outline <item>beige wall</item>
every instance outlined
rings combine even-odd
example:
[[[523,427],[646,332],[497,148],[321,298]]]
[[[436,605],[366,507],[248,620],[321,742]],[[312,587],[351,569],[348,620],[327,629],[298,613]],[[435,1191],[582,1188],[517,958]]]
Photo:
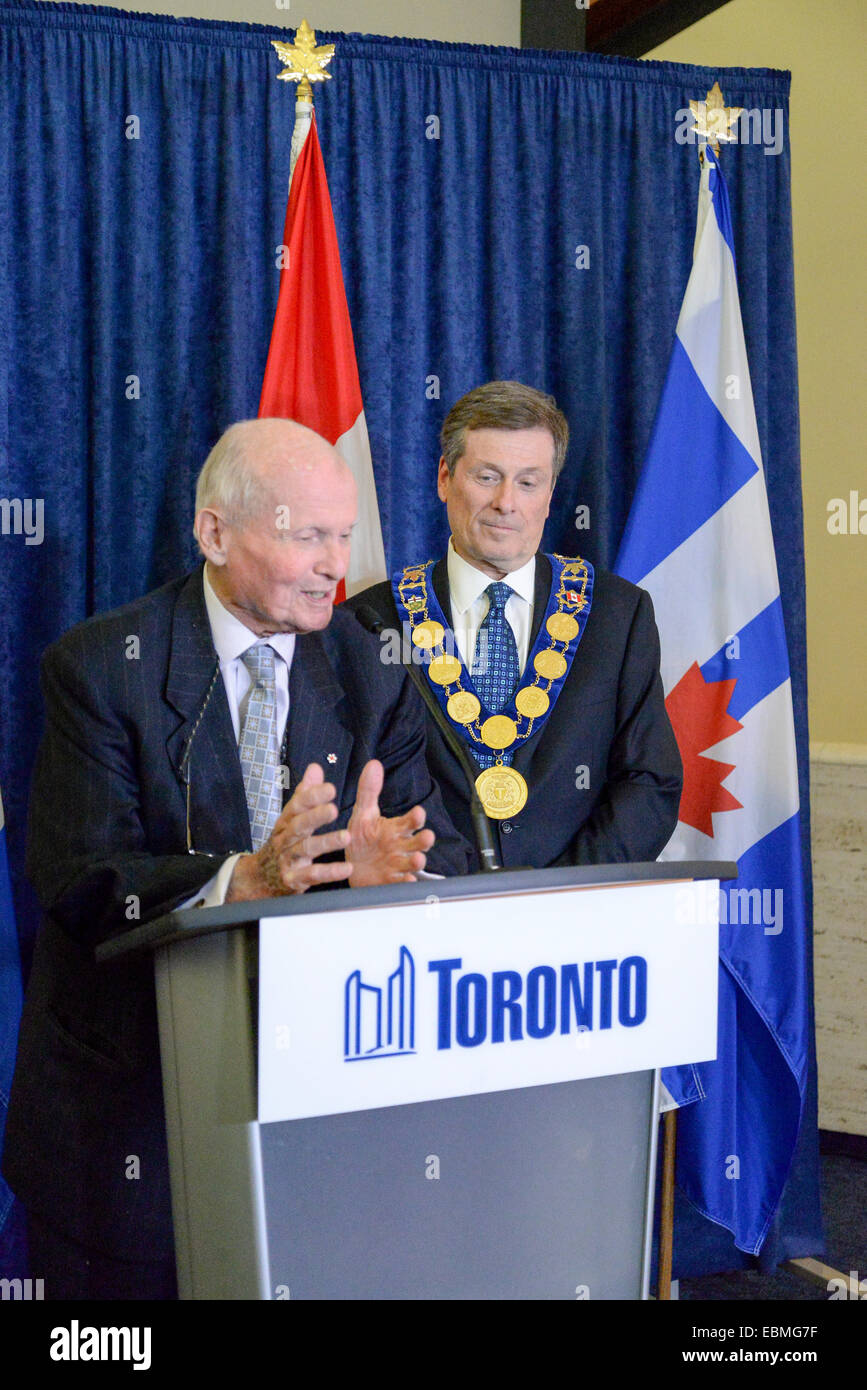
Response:
[[[118,0],[117,7],[133,11],[225,21],[254,23],[293,29],[305,18],[315,29],[370,33],[468,43],[518,46],[520,42],[520,0],[485,0],[476,4],[467,4],[465,0],[282,0],[281,5],[275,0]]]
[[[867,743],[867,535],[831,535],[827,529],[829,499],[847,498],[853,489],[867,502],[867,468],[864,445],[865,367],[865,225],[864,130],[860,119],[867,47],[867,4],[862,0],[838,0],[826,6],[810,0],[733,0],[646,56],[705,65],[789,68],[792,72],[791,127],[794,238],[807,591],[808,663],[811,739],[816,742]]]

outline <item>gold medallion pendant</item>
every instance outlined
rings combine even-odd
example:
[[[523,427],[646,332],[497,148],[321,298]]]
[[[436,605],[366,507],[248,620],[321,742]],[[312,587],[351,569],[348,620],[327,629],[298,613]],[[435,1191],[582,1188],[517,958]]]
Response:
[[[457,723],[464,725],[468,724],[477,718],[481,710],[480,701],[471,692],[459,691],[449,697],[447,704],[447,712],[450,718]]]
[[[412,631],[412,641],[417,647],[428,650],[441,645],[443,641],[445,633],[444,627],[437,620],[427,619],[413,626]]]
[[[547,693],[537,686],[528,686],[518,691],[515,697],[515,702],[518,712],[525,717],[531,719],[539,717],[545,713],[549,707],[550,701]]]
[[[427,669],[429,677],[434,683],[443,686],[456,682],[461,677],[462,669],[460,660],[453,655],[445,653],[431,660]]]
[[[528,797],[528,786],[523,776],[512,767],[504,765],[495,765],[481,772],[476,779],[475,785],[484,810],[488,817],[495,819],[506,819],[518,813],[526,804]]]
[[[481,726],[481,738],[487,747],[498,750],[507,748],[514,742],[517,736],[517,724],[508,716],[498,714],[489,717]]]

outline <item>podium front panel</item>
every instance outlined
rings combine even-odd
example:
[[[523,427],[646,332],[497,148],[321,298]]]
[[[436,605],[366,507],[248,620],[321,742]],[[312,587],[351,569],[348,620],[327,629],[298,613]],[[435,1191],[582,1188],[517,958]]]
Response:
[[[527,886],[490,898],[471,880],[465,902],[350,903],[335,893],[309,913],[226,932],[170,939],[156,951],[156,979],[180,1294],[191,1299],[635,1299],[646,1297],[656,1147],[659,1067],[713,1056],[716,1009],[716,885],[644,884],[573,888],[540,872]]]
[[[640,1299],[645,1225],[646,1183],[654,1125],[652,1071],[263,1125],[260,1134],[272,1298],[394,1300]]]

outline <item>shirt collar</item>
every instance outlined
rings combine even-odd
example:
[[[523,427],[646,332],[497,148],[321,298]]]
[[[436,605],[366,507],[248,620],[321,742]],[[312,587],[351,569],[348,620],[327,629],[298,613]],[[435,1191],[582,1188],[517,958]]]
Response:
[[[490,576],[485,574],[458,555],[450,537],[448,549],[447,565],[452,613],[464,614],[482,594],[492,581]],[[532,607],[534,599],[535,570],[536,560],[534,556],[521,567],[505,576],[504,581],[523,599]]]
[[[215,592],[209,580],[206,564],[203,570],[203,585],[205,602],[215,648],[221,665],[225,665],[239,658],[258,641],[266,642],[291,666],[295,645],[296,633],[278,633],[262,639],[226,608]]]

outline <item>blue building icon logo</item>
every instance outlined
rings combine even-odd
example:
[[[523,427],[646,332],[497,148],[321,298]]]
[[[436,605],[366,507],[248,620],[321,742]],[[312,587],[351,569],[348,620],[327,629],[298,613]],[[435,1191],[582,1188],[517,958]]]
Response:
[[[385,987],[364,983],[358,969],[347,978],[345,988],[345,1061],[368,1060],[415,1053],[415,967],[412,955],[405,946],[401,946],[397,968],[388,977]]]

